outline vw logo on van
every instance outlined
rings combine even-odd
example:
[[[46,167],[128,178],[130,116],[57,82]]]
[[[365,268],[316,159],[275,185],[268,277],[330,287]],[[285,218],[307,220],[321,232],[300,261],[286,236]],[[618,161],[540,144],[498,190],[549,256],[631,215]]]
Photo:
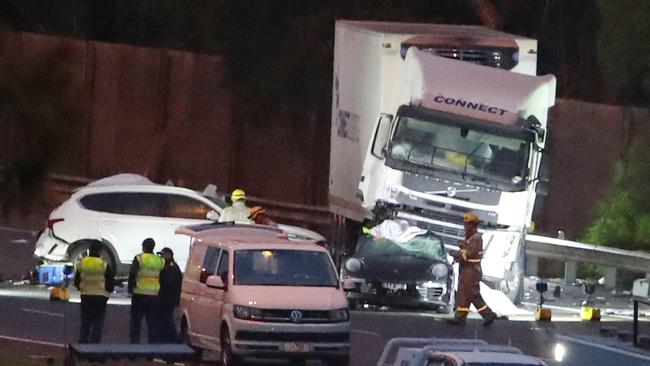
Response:
[[[303,314],[302,312],[298,310],[295,310],[290,313],[290,317],[291,321],[295,323],[299,323],[301,322],[303,318]]]
[[[455,187],[449,186],[446,191],[448,197],[454,197],[456,195],[457,191]]]

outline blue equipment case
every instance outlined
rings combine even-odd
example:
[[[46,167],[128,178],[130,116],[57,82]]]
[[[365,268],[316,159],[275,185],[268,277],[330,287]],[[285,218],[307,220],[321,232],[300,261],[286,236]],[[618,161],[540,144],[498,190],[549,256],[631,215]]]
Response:
[[[69,280],[73,279],[73,266],[69,264],[47,264],[38,266],[38,280],[39,284],[53,286],[61,286],[67,284],[66,279]]]

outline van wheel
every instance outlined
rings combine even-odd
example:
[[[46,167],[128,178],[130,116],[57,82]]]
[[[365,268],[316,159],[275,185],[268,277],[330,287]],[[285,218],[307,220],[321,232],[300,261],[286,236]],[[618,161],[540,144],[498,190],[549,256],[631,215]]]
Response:
[[[89,240],[79,240],[73,244],[73,249],[69,253],[69,259],[74,264],[75,270],[80,261],[89,255],[89,251],[90,245]],[[108,249],[102,248],[100,256],[106,261],[108,265],[113,269],[114,273],[116,269],[116,262],[111,253]]]
[[[201,348],[193,346],[190,339],[187,321],[184,316],[181,321],[180,333],[179,337],[181,342],[191,347],[195,352],[195,360],[197,364],[202,358],[203,351]]]
[[[232,354],[231,341],[228,328],[224,327],[221,332],[220,342],[221,344],[221,366],[233,366],[240,365],[240,361],[237,357]]]

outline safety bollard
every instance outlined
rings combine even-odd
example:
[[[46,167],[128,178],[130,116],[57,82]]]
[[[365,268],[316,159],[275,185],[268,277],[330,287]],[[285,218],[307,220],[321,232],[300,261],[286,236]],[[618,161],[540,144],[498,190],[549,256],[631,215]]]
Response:
[[[551,309],[547,308],[538,307],[535,311],[535,320],[538,321],[551,321],[552,314]]]
[[[600,308],[592,306],[592,302],[591,298],[595,291],[595,284],[589,281],[584,283],[584,291],[586,295],[586,299],[582,302],[580,312],[580,317],[582,320],[593,321],[600,321],[601,315]]]
[[[580,317],[582,320],[593,321],[600,321],[601,319],[601,313],[600,308],[588,306],[583,305],[580,310]]]
[[[544,299],[544,295],[543,297],[544,292],[548,291],[548,285],[544,280],[539,280],[536,284],[536,289],[540,294],[540,298],[538,306],[535,311],[535,321],[551,321],[551,309],[543,307]]]

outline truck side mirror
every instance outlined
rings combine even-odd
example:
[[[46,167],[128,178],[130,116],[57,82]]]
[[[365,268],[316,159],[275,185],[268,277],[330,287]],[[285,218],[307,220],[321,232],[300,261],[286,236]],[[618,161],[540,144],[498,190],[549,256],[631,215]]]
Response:
[[[538,180],[536,187],[536,194],[543,197],[548,196],[549,192],[549,183],[548,179],[543,178]]]
[[[388,139],[390,132],[390,126],[394,116],[387,114],[381,114],[378,120],[371,151],[374,156],[381,159],[385,156]]]
[[[551,172],[551,158],[548,154],[544,154],[541,158],[539,171],[538,172],[538,178],[537,176],[538,181],[536,189],[536,193],[544,196],[548,195],[549,188],[549,184]]]
[[[546,130],[543,128],[539,127],[537,130],[537,133],[539,142],[543,142],[545,140],[546,134]]]

